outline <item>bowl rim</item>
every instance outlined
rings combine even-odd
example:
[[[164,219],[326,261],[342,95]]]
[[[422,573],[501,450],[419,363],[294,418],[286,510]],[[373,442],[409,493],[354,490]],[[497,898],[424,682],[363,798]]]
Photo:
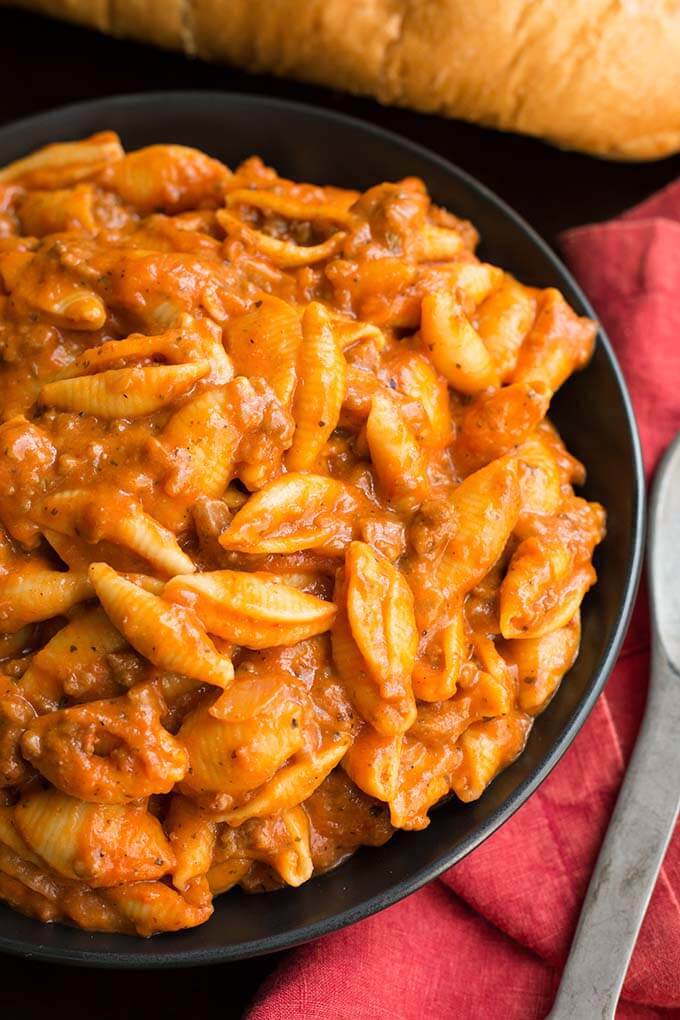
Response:
[[[520,808],[556,766],[587,719],[613,669],[627,630],[639,585],[644,549],[646,510],[644,469],[638,428],[628,388],[614,350],[589,301],[559,256],[525,219],[480,180],[429,148],[369,121],[312,104],[248,92],[188,89],[111,95],[56,107],[0,125],[0,143],[11,142],[11,135],[41,128],[64,116],[93,113],[106,115],[107,110],[171,104],[239,104],[253,107],[265,106],[315,119],[326,124],[338,123],[355,132],[369,134],[428,161],[462,184],[522,232],[547,261],[561,284],[567,284],[584,313],[598,321],[598,342],[602,346],[620,394],[631,442],[633,475],[631,547],[626,565],[626,580],[611,636],[584,694],[565,723],[559,739],[550,748],[539,766],[517,786],[509,797],[450,852],[357,905],[317,921],[246,942],[212,948],[148,951],[156,936],[150,941],[128,936],[131,950],[108,952],[98,949],[70,949],[41,943],[29,938],[0,936],[0,952],[53,962],[108,969],[152,969],[166,967],[181,968],[234,961],[291,948],[355,923],[394,904],[413,893],[474,850]],[[142,943],[145,952],[134,949]],[[101,934],[92,932],[93,941]]]

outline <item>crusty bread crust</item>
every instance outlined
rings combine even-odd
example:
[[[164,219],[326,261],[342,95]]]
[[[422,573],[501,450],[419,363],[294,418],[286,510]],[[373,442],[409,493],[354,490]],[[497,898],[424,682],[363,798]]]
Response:
[[[408,106],[546,138],[555,144],[615,159],[655,159],[680,150],[680,0],[492,0],[9,0],[24,7],[67,18],[118,35],[144,40],[206,58],[375,96],[386,103]]]

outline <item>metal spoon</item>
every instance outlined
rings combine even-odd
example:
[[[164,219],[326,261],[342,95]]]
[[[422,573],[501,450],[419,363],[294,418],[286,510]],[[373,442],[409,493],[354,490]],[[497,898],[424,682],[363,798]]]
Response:
[[[680,801],[680,434],[669,448],[657,472],[651,500],[648,545],[648,563],[653,627],[651,676],[646,711],[637,742],[593,873],[557,996],[548,1020],[606,1020],[613,1017],[635,943],[677,818]]]

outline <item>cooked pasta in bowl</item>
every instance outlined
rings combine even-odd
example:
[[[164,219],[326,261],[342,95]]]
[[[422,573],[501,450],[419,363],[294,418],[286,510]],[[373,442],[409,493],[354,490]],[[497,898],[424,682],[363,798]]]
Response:
[[[0,170],[0,435],[0,897],[22,914],[95,931],[145,936],[200,926],[212,915],[215,898],[237,886],[249,893],[298,886],[340,864],[361,846],[380,847],[398,830],[424,830],[440,801],[472,803],[522,753],[535,719],[550,702],[580,651],[582,600],[596,580],[592,554],[605,535],[605,509],[578,494],[589,466],[570,453],[548,416],[554,394],[593,354],[597,327],[552,286],[535,288],[478,255],[475,226],[433,202],[422,179],[407,177],[360,189],[294,182],[253,156],[232,168],[196,148],[170,142],[125,150],[113,131],[37,149]]]

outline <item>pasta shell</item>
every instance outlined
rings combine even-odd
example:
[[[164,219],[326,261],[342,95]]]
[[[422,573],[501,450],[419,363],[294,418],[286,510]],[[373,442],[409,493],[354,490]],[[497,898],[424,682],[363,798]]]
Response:
[[[327,476],[298,473],[289,473],[276,479],[251,497],[218,540],[225,549],[255,553],[290,553],[308,549],[321,548],[332,553],[340,553],[353,535],[357,513],[364,499],[359,491]]]
[[[417,741],[404,740],[397,794],[390,802],[390,822],[396,828],[411,831],[420,831],[429,825],[428,810],[448,794],[451,786],[445,772],[452,767],[452,753],[447,747],[447,753],[440,752],[438,757]]]
[[[567,546],[558,539],[545,539],[533,536],[521,542],[515,551],[500,589],[500,620],[501,632],[505,638],[539,637],[536,628],[550,610],[560,599],[562,587],[574,573],[574,556]]]
[[[199,706],[185,720],[179,732],[179,738],[189,753],[190,766],[182,787],[197,793],[225,793],[235,797],[260,786],[272,778],[283,763],[303,746],[303,728],[300,724],[302,712],[301,700],[280,684],[266,706],[266,711],[257,711],[251,716],[241,719],[215,718],[208,705]],[[246,675],[235,681],[234,688],[250,684],[251,680]]]
[[[500,633],[506,638],[539,638],[567,625],[576,613],[586,593],[595,582],[596,575],[591,563],[576,564],[571,552],[559,541],[550,542],[531,537],[520,544],[514,554],[500,588]]]
[[[348,750],[342,761],[342,766],[356,785],[368,795],[382,801],[389,802],[396,796],[401,750],[403,738],[401,734],[394,736],[383,736],[366,723]]]
[[[29,267],[36,257],[34,252],[16,250],[4,251],[0,263],[0,277],[5,290],[9,293],[17,292],[24,279],[24,271]]]
[[[273,879],[272,872],[288,885],[298,886],[311,877],[313,870],[309,819],[304,806],[298,805],[270,817],[253,819],[239,829],[222,826],[222,837],[216,855],[216,868],[208,876],[209,882],[224,885],[233,885],[235,881],[241,881],[246,889],[252,889],[251,884],[245,885],[244,879],[269,886]],[[248,869],[243,865],[254,861],[265,867],[254,869],[252,875],[248,875]]]
[[[122,159],[124,152],[118,137],[114,132],[108,131],[95,134],[86,139],[71,142],[50,144],[0,169],[0,180],[4,185],[22,180],[24,185],[32,187],[54,187],[65,186],[93,173],[107,164]]]
[[[106,655],[128,648],[125,638],[115,629],[101,609],[97,608],[82,613],[61,629],[34,655],[21,680],[21,693],[40,713],[51,712],[57,708],[64,694],[66,686],[75,674],[97,679],[109,677],[105,661]]]
[[[536,513],[552,515],[556,512],[562,500],[562,484],[559,464],[551,446],[537,433],[521,445],[516,452],[519,469],[519,477],[521,496],[521,517],[526,514]]]
[[[452,259],[459,255],[464,246],[462,235],[454,230],[440,227],[430,223],[425,223],[422,228],[416,244],[417,258],[422,261],[443,261]]]
[[[606,535],[606,515],[604,509],[600,504],[577,497],[563,484],[561,501],[558,514],[552,515],[525,512],[514,530],[520,540],[535,538],[546,543],[549,547],[560,546],[569,550],[579,563],[591,561],[595,547]]]
[[[40,392],[40,402],[65,411],[82,412],[105,418],[132,418],[148,415],[171,403],[210,371],[210,362],[204,361],[191,364],[172,366],[159,366],[116,369],[89,376],[83,376],[47,383]]]
[[[532,326],[536,312],[536,300],[528,289],[506,274],[502,282],[483,302],[476,311],[477,329],[498,369],[499,378],[502,383],[509,381],[516,366],[518,355],[523,341]]]
[[[125,572],[122,576],[144,590],[152,593],[156,595],[162,595],[165,583],[163,580],[149,575],[132,572]]]
[[[428,294],[422,301],[421,335],[434,366],[448,381],[453,388],[464,394],[474,395],[489,387],[498,387],[498,372],[482,339],[473,327],[453,293],[440,292],[436,294]]]
[[[405,732],[413,723],[416,713],[416,709],[409,675],[408,680],[391,678],[378,682],[364,659],[353,636],[347,612],[347,587],[343,571],[339,571],[336,586],[335,601],[339,608],[331,632],[333,660],[351,701],[360,716],[383,736],[393,736]]]
[[[222,495],[231,479],[241,437],[232,419],[229,403],[222,389],[211,389],[187,403],[173,415],[158,440],[151,440],[151,449],[160,449],[171,468],[163,486],[170,496],[182,495],[187,499],[194,499],[200,496],[217,497]]]
[[[15,826],[30,848],[51,868],[65,878],[87,882],[92,887],[106,887],[129,881],[141,881],[160,877],[170,871],[174,864],[174,855],[158,820],[144,809],[114,805],[99,805],[89,804],[52,789],[33,792],[19,802],[15,809]]]
[[[516,679],[515,675],[499,652],[494,641],[486,635],[475,633],[472,638],[472,642],[477,660],[492,679],[496,681],[502,692],[499,697],[500,704],[495,704],[493,712],[488,712],[487,715],[503,715],[511,711],[516,697]]]
[[[143,214],[159,210],[174,213],[189,209],[220,198],[231,174],[226,166],[197,149],[176,144],[150,145],[130,153],[112,163],[99,175],[98,184],[113,191]]]
[[[184,674],[202,682],[225,688],[233,678],[233,668],[229,659],[219,654],[193,612],[183,607],[171,604],[156,595],[146,591],[119,575],[104,563],[90,566],[90,579],[105,611],[114,625],[137,651],[160,669]]]
[[[192,572],[195,568],[190,557],[182,551],[173,533],[143,511],[139,505],[123,494],[113,497],[106,492],[99,493],[82,489],[56,492],[43,501],[38,512],[40,520],[49,523],[51,529],[95,543],[109,541],[128,548],[153,565],[162,573],[169,575]]]
[[[452,437],[448,387],[442,377],[438,376],[429,362],[421,358],[436,384],[434,393],[430,391],[419,396],[411,397],[399,391],[403,381],[404,372],[399,372],[393,363],[389,364],[389,385],[383,385],[372,371],[348,365],[346,376],[347,383],[340,424],[353,431],[368,419],[375,394],[381,394],[395,406],[404,424],[408,427],[419,444],[432,447],[448,445]],[[356,452],[361,452],[365,434],[360,434]],[[443,435],[443,427],[447,428],[447,439]]]
[[[0,874],[6,874],[16,879],[25,887],[45,897],[55,903],[63,887],[58,877],[54,872],[50,872],[41,860],[38,865],[34,864],[29,860],[17,854],[4,845],[0,844]],[[14,822],[16,828],[16,808]],[[29,857],[34,852],[29,849]],[[18,839],[22,839],[20,832]]]
[[[346,555],[347,595],[347,612],[353,637],[383,696],[389,698],[409,696],[418,640],[415,618],[413,595],[403,574],[384,557],[363,542],[351,542]]]
[[[594,348],[597,326],[591,319],[577,316],[559,292],[553,288],[548,288],[540,295],[537,314],[533,325],[521,346],[516,366],[512,376],[514,382],[534,383],[541,382],[553,393],[557,390],[572,372],[583,367],[589,361]]]
[[[329,629],[335,612],[334,605],[278,581],[269,575],[225,570],[173,578],[165,587],[164,596],[167,600],[188,606],[195,610],[207,630],[237,644],[256,649],[282,645],[291,645]]]
[[[73,230],[88,232],[94,232],[97,226],[94,211],[94,189],[89,184],[80,184],[73,188],[66,189],[29,191],[20,202],[18,212],[23,234],[36,237]]]
[[[98,331],[106,324],[107,308],[102,298],[93,290],[84,285],[82,280],[74,279],[73,274],[61,263],[61,256],[52,244],[44,243],[33,255],[29,262],[24,253],[15,253],[12,264],[5,256],[3,271],[4,283],[11,291],[14,306],[25,316],[31,316],[37,312],[60,328],[87,332]]]
[[[262,672],[256,668],[253,672],[254,663],[246,660],[236,682],[223,692],[209,708],[210,715],[221,720],[231,722],[248,722],[256,715],[266,711],[274,711],[280,700],[284,699],[301,705],[305,703],[305,698],[301,696],[299,691],[289,690],[285,678],[278,670],[276,665],[271,665]],[[263,656],[259,665],[268,661]],[[300,722],[298,713],[295,722]]]
[[[484,466],[496,458],[504,455],[526,440],[546,415],[550,401],[550,393],[541,382],[532,385],[516,383],[476,397],[468,406],[463,414],[456,440],[456,459],[464,474],[468,474]]]
[[[311,469],[338,422],[346,387],[346,369],[344,357],[335,338],[330,318],[322,304],[312,302],[305,310],[302,321],[303,338],[298,355],[298,382],[293,403],[293,415],[296,425],[292,446],[286,454],[285,462],[289,471],[299,471]]]
[[[0,532],[0,557],[5,571],[16,565],[16,559],[11,553],[9,535],[26,548],[34,548],[39,540],[39,528],[27,511],[24,501],[16,498],[17,493],[31,491],[31,505],[36,495],[35,490],[36,480],[43,478],[49,473],[58,456],[56,447],[46,431],[26,419],[24,415],[18,414],[0,424],[0,493],[2,497],[2,520],[3,528]],[[12,401],[11,392],[17,388],[8,384],[5,391],[6,402]]]
[[[343,352],[360,342],[370,340],[377,351],[384,350],[387,340],[384,332],[372,323],[355,320],[349,320],[331,313],[334,334],[338,345]]]
[[[165,824],[176,859],[176,864],[173,876],[173,883],[180,892],[186,889],[190,882],[199,876],[207,874],[211,866],[217,831],[217,824],[207,816],[189,799],[175,794],[172,799]]]
[[[443,626],[432,633],[424,626],[425,636],[420,643],[412,680],[414,694],[418,700],[430,702],[437,702],[449,699],[455,693],[462,665],[467,655],[467,643],[465,627],[465,619],[462,602],[458,601],[447,613],[449,619]]]
[[[564,675],[573,665],[578,654],[580,639],[580,621],[578,611],[567,625],[537,638],[527,638],[504,641],[499,644],[499,651],[507,662],[517,670],[518,698],[520,709],[533,717],[543,711],[557,690]]]
[[[162,357],[172,364],[182,364],[194,361],[209,361],[211,365],[210,381],[222,385],[233,378],[233,367],[223,345],[221,329],[207,319],[196,319],[186,314],[181,317],[179,327],[151,336],[141,333],[134,333],[120,340],[110,340],[82,352],[73,363],[59,373],[58,380],[102,372],[128,361],[152,359]]]
[[[268,855],[267,862],[287,885],[297,888],[310,878],[313,872],[313,864],[311,852],[309,819],[303,807],[298,805],[280,813],[279,822],[285,832],[284,845]]]
[[[420,409],[425,412],[427,427],[418,429],[418,438],[428,446],[443,447],[449,444],[452,438],[452,424],[448,390],[445,379],[435,371],[431,362],[424,355],[409,351],[399,353],[389,363],[390,375],[395,381],[400,392],[417,403]]]
[[[111,903],[107,903],[105,890],[92,890],[85,884],[62,880],[57,900],[67,922],[83,929],[100,932],[120,932],[126,934],[134,934],[133,930]]]
[[[190,902],[179,893],[161,882],[149,882],[139,881],[106,890],[103,894],[140,936],[148,937],[158,932],[168,932],[197,926],[207,921],[213,911],[209,895],[198,902]]]
[[[207,875],[208,882],[211,893],[215,896],[222,894],[237,885],[245,876],[252,866],[252,862],[248,859],[238,858],[232,858],[221,862],[211,867]]]
[[[446,277],[450,293],[456,293],[461,300],[466,312],[470,312],[486,299],[502,281],[504,271],[487,263],[481,263],[476,260],[460,259],[453,262],[447,269]]]
[[[56,904],[56,895],[50,898],[32,890],[21,881],[0,870],[0,898],[11,908],[24,915],[35,918],[45,924],[53,923],[61,919],[62,915]]]
[[[465,695],[470,701],[470,723],[491,718],[506,716],[514,710],[516,702],[516,685],[514,673],[503,660],[502,665],[504,669],[500,671],[495,671],[495,675],[485,670],[477,670],[474,681],[470,684],[466,681],[464,693],[461,687],[461,695]],[[490,645],[494,645],[489,639],[485,639]]]
[[[374,469],[387,499],[396,507],[405,511],[413,510],[427,497],[429,486],[425,454],[412,431],[405,422],[394,400],[385,394],[378,391],[373,398],[370,412],[366,425],[366,436]]]
[[[171,576],[179,572],[191,572],[196,569],[190,557],[181,550],[174,535],[150,516],[142,512],[137,512],[117,522],[112,534],[111,539],[127,546],[149,562],[160,572]]]
[[[317,263],[330,257],[339,251],[347,235],[344,231],[338,231],[326,240],[314,245],[299,245],[290,240],[282,240],[258,230],[254,229],[224,208],[217,212],[217,219],[227,235],[240,238],[249,247],[264,255],[280,268],[296,268]]]
[[[281,474],[283,452],[290,445],[294,428],[294,422],[288,409],[284,408],[268,383],[262,378],[237,377],[234,381],[230,397],[242,436],[239,454],[238,478],[251,491],[259,489]]]
[[[396,827],[411,830],[424,829],[428,824],[427,811],[451,790],[452,777],[461,763],[460,739],[472,724],[498,714],[508,712],[515,698],[510,698],[507,687],[482,670],[475,670],[470,680],[451,698],[435,704],[419,706],[417,719],[403,739],[396,794],[390,802],[391,823]]]
[[[114,559],[116,568],[120,566],[115,556],[110,557],[102,553],[100,544],[91,545],[75,537],[63,534],[55,530],[43,526],[41,530],[43,536],[57,555],[71,572],[86,572],[91,562],[102,560]]]
[[[372,400],[376,393],[380,392],[383,388],[378,378],[371,372],[348,363],[346,371],[346,388],[343,408],[351,414],[353,418],[358,418],[361,422],[368,418],[371,408]]]
[[[55,287],[49,299],[36,296],[35,307],[50,317],[57,325],[67,329],[87,331],[95,331],[101,329],[106,321],[106,307],[103,301],[95,292],[64,283],[60,287]]]
[[[237,188],[226,195],[226,205],[230,208],[239,205],[245,205],[278,215],[286,219],[310,221],[320,220],[334,222],[343,225],[350,224],[353,218],[349,208],[357,196],[357,192],[345,192],[336,194],[336,201],[309,201],[271,191]]]
[[[163,580],[141,572],[145,565],[140,557],[131,550],[110,542],[100,542],[92,544],[47,528],[43,527],[42,534],[52,548],[72,572],[87,572],[93,562],[106,562],[126,577],[147,590],[161,593],[164,585]]]
[[[224,385],[234,377],[234,367],[225,349],[222,329],[209,319],[196,319],[184,314],[180,319],[180,336],[178,340],[178,349],[186,348],[187,354],[191,353],[191,360],[207,360],[211,366],[208,380],[215,385]]]
[[[97,281],[103,278],[107,304],[114,312],[123,312],[124,318],[139,324],[145,333],[159,333],[180,325],[183,314],[200,315],[206,292],[211,291],[216,301],[221,297],[234,313],[242,308],[242,300],[235,291],[240,288],[232,267],[219,261],[213,253],[201,253],[173,250],[158,250],[130,247],[119,249],[101,246],[90,261]]]
[[[271,296],[264,296],[249,312],[230,320],[225,329],[227,348],[237,374],[248,376],[260,376],[268,381],[277,397],[285,408],[290,404],[296,384],[296,358],[302,339],[302,329],[299,316],[293,307],[281,299]]]
[[[469,727],[460,739],[460,748],[462,752],[462,760],[452,779],[452,787],[459,799],[468,802],[478,799],[488,785],[501,770],[513,761],[523,750],[531,725],[530,717],[522,714],[516,714],[494,719],[475,723]]]
[[[344,735],[334,742],[328,744],[317,752],[295,756],[293,761],[279,770],[270,782],[254,792],[243,805],[225,813],[224,819],[229,825],[238,826],[249,819],[265,817],[296,806],[308,798],[344,756],[352,741],[352,736]]]
[[[92,597],[93,588],[86,574],[34,568],[23,572],[13,572],[0,577],[0,633],[14,633],[28,624],[48,619],[65,613],[78,603]]]
[[[43,867],[43,862],[32,850],[20,834],[14,823],[15,807],[3,804],[0,808],[0,842],[20,858],[38,867]]]
[[[188,756],[182,744],[163,727],[159,718],[166,708],[154,689],[145,684],[137,684],[124,697],[95,701],[59,710],[39,717],[30,724],[23,736],[21,745],[24,756],[55,786],[64,792],[87,801],[108,804],[121,804],[158,794],[168,793],[184,777],[188,767]]]
[[[448,594],[461,596],[471,590],[488,572],[501,555],[518,519],[520,499],[517,462],[513,457],[499,458],[468,477],[455,490],[452,498],[453,510],[459,522],[459,529],[448,545],[436,569],[437,589]],[[432,585],[432,563],[423,565]]]

